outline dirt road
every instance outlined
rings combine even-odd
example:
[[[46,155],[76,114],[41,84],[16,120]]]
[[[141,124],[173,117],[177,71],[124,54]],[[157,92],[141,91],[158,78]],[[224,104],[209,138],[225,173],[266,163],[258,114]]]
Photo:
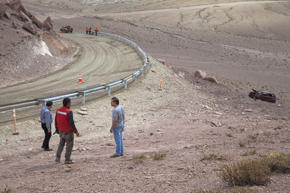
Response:
[[[103,36],[92,36],[76,33],[71,34],[62,34],[63,37],[74,41],[80,46],[79,50],[81,55],[77,61],[62,68],[57,71],[50,73],[46,75],[10,86],[1,88],[0,93],[0,105],[35,99],[58,95],[102,85],[125,77],[138,70],[144,63],[144,59],[130,46],[123,42]],[[1,113],[0,122],[11,119],[11,115]],[[78,83],[79,79],[79,74],[81,74],[84,83]]]

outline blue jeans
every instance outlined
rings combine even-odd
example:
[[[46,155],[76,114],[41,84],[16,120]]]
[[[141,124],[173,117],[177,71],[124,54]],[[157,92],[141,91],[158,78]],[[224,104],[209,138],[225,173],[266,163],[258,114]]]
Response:
[[[119,128],[113,128],[114,140],[115,138],[116,146],[116,153],[114,154],[119,155],[124,154],[123,139],[123,135],[122,133],[124,129],[123,127]]]

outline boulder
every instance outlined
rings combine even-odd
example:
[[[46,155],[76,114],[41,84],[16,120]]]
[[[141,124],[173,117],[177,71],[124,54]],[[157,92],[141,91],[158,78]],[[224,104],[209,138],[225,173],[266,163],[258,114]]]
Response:
[[[23,24],[23,28],[27,31],[34,35],[38,34],[37,33],[37,26],[36,25],[31,23],[32,22],[26,22]]]
[[[31,17],[32,23],[34,23],[38,28],[42,29],[43,27],[43,23],[40,19],[35,16],[33,16]]]
[[[29,17],[21,11],[19,13],[19,19],[22,21],[26,22],[30,22],[31,24],[31,21]]]
[[[14,21],[12,23],[12,27],[16,29],[17,29],[17,27]]]
[[[157,61],[163,64],[165,64],[165,60],[161,59],[157,59]]]
[[[10,20],[11,18],[11,17],[10,13],[6,10],[4,14],[5,17]]]
[[[7,9],[7,7],[2,3],[0,3],[0,14],[2,17],[5,13]]]
[[[218,82],[215,77],[211,77],[210,76],[206,77],[203,79],[214,83],[218,83]]]
[[[76,113],[83,115],[87,115],[89,114],[85,111],[79,111]]]
[[[200,78],[203,79],[207,76],[206,75],[205,71],[199,70],[197,70],[194,75],[194,77]]]
[[[50,17],[50,16],[44,21],[43,25],[44,26],[42,27],[48,31],[52,29],[53,29],[53,23]]]

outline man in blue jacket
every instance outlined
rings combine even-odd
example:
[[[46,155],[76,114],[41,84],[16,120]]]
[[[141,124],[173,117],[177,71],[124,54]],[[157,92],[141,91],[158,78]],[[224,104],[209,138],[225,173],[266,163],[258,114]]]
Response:
[[[45,137],[43,143],[42,148],[44,148],[44,151],[51,151],[54,149],[50,149],[49,146],[49,141],[51,137],[51,124],[53,121],[51,110],[53,103],[52,101],[47,101],[46,106],[41,109],[40,117],[41,121],[41,126],[44,131],[45,135]]]

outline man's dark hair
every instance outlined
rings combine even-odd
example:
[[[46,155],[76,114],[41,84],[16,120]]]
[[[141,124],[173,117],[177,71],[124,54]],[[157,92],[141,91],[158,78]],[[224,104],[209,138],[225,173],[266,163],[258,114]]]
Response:
[[[46,103],[46,107],[47,105],[48,107],[54,104],[53,103],[52,101],[47,101]]]
[[[117,97],[113,97],[112,100],[112,101],[118,105],[119,105],[119,99]]]
[[[69,104],[71,100],[68,98],[64,98],[63,101],[63,106],[67,106],[68,102]]]

